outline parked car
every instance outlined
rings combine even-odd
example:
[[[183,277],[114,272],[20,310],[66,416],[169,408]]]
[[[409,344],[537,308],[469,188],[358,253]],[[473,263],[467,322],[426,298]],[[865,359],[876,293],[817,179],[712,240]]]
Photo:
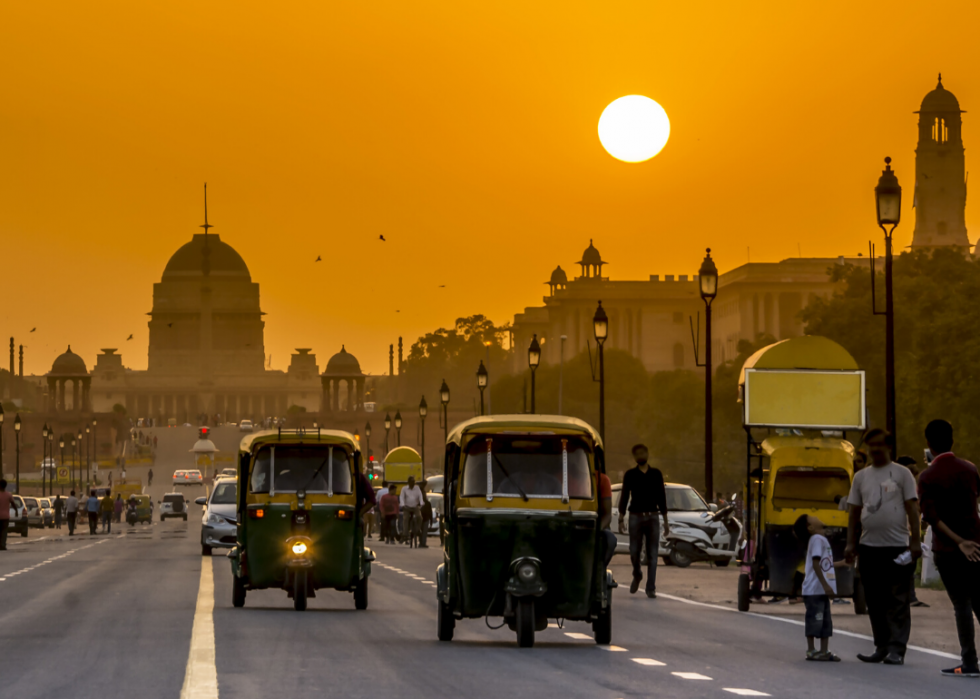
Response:
[[[253,432],[253,425],[252,421],[248,419],[244,419],[239,422],[239,431],[244,432]]]
[[[685,484],[665,483],[668,512],[668,521],[673,528],[675,522],[679,522],[683,525],[689,523],[703,525],[701,513],[707,513],[717,509],[716,505],[708,505],[694,488]],[[623,534],[617,531],[618,507],[621,495],[622,483],[612,485],[612,521],[611,526],[617,536],[617,544],[616,553],[629,554],[628,515],[623,522],[628,533]],[[661,522],[661,529],[659,547],[659,552],[664,563],[669,563],[666,553],[667,547]]]
[[[214,488],[209,497],[200,497],[195,500],[196,504],[204,506],[201,537],[202,555],[207,556],[211,554],[212,548],[233,548],[237,541],[237,481],[225,478],[216,481]]]
[[[48,498],[40,498],[39,501],[43,517],[42,516],[43,522],[42,527],[54,528],[54,516],[53,501]]]
[[[183,494],[174,492],[174,493],[165,494],[160,502],[160,521],[164,521],[168,518],[180,518],[187,521],[187,505]]]
[[[28,526],[39,528],[43,528],[43,511],[38,498],[25,496],[23,500],[27,513]]]
[[[18,532],[23,537],[28,537],[28,519],[27,510],[22,497],[15,494],[12,497],[12,502],[9,509],[10,521],[8,529],[8,533]]]
[[[186,470],[182,469],[174,472],[173,479],[173,486],[184,485],[203,485],[203,480],[201,472],[196,469],[190,469]]]

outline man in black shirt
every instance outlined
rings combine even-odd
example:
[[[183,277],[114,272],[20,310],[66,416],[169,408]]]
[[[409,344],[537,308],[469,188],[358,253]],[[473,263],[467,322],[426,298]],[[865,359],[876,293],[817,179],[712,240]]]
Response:
[[[624,519],[628,506],[629,520],[630,554],[633,567],[633,578],[630,588],[631,595],[636,592],[643,577],[641,569],[641,549],[645,538],[648,571],[646,589],[647,597],[656,598],[656,572],[659,554],[660,523],[658,519],[658,513],[662,516],[665,536],[669,535],[665,487],[662,472],[648,465],[648,451],[645,445],[638,444],[631,450],[637,465],[625,473],[618,507],[620,532],[624,533]]]

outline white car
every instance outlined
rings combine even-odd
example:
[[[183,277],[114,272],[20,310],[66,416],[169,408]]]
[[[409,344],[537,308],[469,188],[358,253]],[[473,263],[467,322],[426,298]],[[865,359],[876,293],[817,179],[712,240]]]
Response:
[[[201,472],[195,469],[185,470],[181,469],[174,472],[173,477],[173,486],[184,485],[203,485],[203,481]]]
[[[253,432],[253,424],[251,420],[245,419],[239,422],[239,431],[244,432]]]
[[[196,498],[195,503],[204,507],[201,538],[202,555],[206,556],[211,554],[213,548],[233,548],[237,542],[237,481],[226,478],[219,478],[215,483],[213,490],[209,497]]]
[[[668,522],[673,526],[675,522],[685,523],[690,522],[702,524],[702,513],[707,513],[717,509],[714,505],[708,505],[694,488],[684,484],[665,483],[668,513]],[[618,509],[622,487],[622,483],[612,485],[612,519],[611,526],[617,536],[617,544],[616,553],[629,554],[628,515],[623,522],[628,533],[619,533],[617,529]],[[661,519],[661,532],[659,544],[659,552],[666,563],[666,556],[662,555],[666,548],[666,544]]]
[[[160,502],[159,516],[161,521],[165,521],[168,518],[180,518],[187,522],[187,504],[182,493],[171,493],[165,494]]]

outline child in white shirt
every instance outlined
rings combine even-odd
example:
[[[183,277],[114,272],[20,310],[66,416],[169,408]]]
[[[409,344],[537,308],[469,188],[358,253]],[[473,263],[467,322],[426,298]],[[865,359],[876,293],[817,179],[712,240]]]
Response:
[[[810,661],[839,662],[841,658],[829,651],[829,640],[833,632],[830,600],[837,595],[835,569],[848,565],[842,561],[835,563],[830,543],[824,535],[825,527],[819,518],[811,515],[803,515],[794,523],[794,532],[799,540],[807,544],[804,580],[802,590],[806,613],[805,620],[805,631],[808,647],[806,659]],[[815,641],[820,638],[820,651],[815,650]]]

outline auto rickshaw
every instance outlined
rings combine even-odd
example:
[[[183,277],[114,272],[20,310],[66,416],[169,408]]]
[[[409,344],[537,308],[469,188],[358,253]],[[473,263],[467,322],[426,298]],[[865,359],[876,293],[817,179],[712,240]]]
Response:
[[[808,336],[785,340],[759,350],[745,362],[740,379],[740,399],[743,404],[743,420],[747,438],[747,467],[744,503],[746,541],[740,553],[741,572],[738,583],[738,610],[748,612],[751,597],[799,595],[805,563],[806,545],[793,534],[793,525],[801,515],[816,515],[823,523],[836,560],[844,557],[849,513],[839,504],[847,499],[853,477],[854,446],[846,439],[848,430],[860,432],[865,426],[865,376],[849,353],[836,343],[823,337]],[[855,591],[853,571],[844,567],[836,572],[837,594],[842,597],[855,597],[855,611],[863,614],[863,601]],[[753,437],[753,429],[768,429],[768,435],[760,442]]]
[[[597,474],[605,468],[601,438],[589,424],[575,418],[535,415],[506,415],[475,418],[457,425],[448,436],[445,459],[445,531],[444,562],[437,570],[438,639],[451,642],[457,618],[503,617],[521,647],[533,647],[535,632],[546,629],[549,618],[591,622],[597,644],[610,644],[612,588],[617,585],[603,563],[606,540],[599,526]]]
[[[152,523],[152,502],[150,496],[145,494],[131,494],[128,498],[136,500],[136,523]]]
[[[364,546],[364,533],[357,506],[360,500],[358,472],[361,456],[355,437],[347,432],[319,429],[314,431],[281,429],[251,433],[240,442],[237,507],[238,521],[236,546],[229,553],[233,574],[233,606],[243,607],[248,590],[275,588],[286,590],[297,611],[306,610],[308,597],[314,597],[317,590],[329,588],[353,592],[355,608],[362,611],[368,607],[368,580],[375,554]]]

